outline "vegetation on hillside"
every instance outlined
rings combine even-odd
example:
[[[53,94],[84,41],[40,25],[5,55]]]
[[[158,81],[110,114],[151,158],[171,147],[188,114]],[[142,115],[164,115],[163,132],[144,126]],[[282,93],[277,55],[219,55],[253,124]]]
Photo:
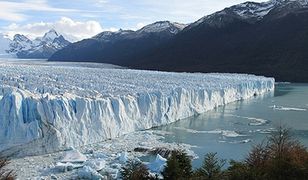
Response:
[[[192,170],[191,159],[184,151],[173,151],[167,161],[166,167],[163,172],[161,172],[163,178],[169,180],[179,180],[184,179],[199,180],[305,180],[308,176],[308,151],[299,141],[293,138],[288,128],[280,127],[276,131],[271,134],[265,141],[253,147],[244,161],[237,161],[231,160],[228,168],[224,168],[226,161],[218,158],[216,153],[209,153],[205,155],[202,166],[194,171]],[[141,171],[145,173],[146,177],[150,177],[145,172],[147,171],[144,166],[132,164],[128,164],[131,174],[135,171],[137,173]],[[121,173],[123,177],[127,177],[125,173]],[[136,180],[137,178],[127,178]],[[129,166],[134,166],[133,168]]]

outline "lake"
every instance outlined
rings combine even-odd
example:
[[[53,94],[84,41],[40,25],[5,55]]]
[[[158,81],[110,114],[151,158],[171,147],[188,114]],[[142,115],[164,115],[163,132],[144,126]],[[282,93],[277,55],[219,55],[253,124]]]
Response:
[[[199,167],[202,163],[204,154],[211,152],[217,152],[220,158],[240,160],[246,157],[252,146],[261,142],[279,125],[285,125],[291,128],[293,135],[301,141],[304,145],[308,147],[308,84],[276,84],[275,92],[268,93],[264,95],[233,103],[227,105],[197,116],[182,120],[166,126],[155,128],[172,133],[165,135],[165,141],[170,142],[185,143],[195,146],[191,149],[200,157],[192,162],[194,167]]]

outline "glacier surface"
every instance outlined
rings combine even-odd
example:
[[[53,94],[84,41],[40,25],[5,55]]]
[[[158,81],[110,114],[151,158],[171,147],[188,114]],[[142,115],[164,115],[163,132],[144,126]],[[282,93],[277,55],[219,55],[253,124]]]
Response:
[[[228,74],[176,73],[119,69],[60,66],[37,64],[24,64],[0,62],[0,149],[20,155],[31,155],[42,154],[73,147],[77,147],[102,141],[135,131],[147,129],[166,124],[211,110],[218,106],[244,99],[273,90],[275,83],[273,78],[241,74]]]

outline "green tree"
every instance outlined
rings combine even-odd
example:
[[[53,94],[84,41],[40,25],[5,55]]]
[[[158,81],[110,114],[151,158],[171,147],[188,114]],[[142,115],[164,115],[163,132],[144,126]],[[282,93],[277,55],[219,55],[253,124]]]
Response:
[[[217,158],[217,153],[209,153],[205,155],[203,163],[201,168],[197,169],[195,176],[197,178],[208,180],[221,180],[223,177],[223,173],[222,169],[225,164],[226,161],[224,160],[219,160],[218,156]]]
[[[164,178],[164,179],[169,180],[188,179],[191,178],[192,174],[192,169],[191,160],[189,156],[183,151],[174,151],[170,154],[172,155],[167,159],[167,164],[162,174]]]
[[[228,169],[226,174],[228,178],[226,179],[233,180],[252,180],[253,178],[253,177],[250,172],[249,168],[246,163],[234,161],[235,160],[231,160],[230,163],[230,167]]]

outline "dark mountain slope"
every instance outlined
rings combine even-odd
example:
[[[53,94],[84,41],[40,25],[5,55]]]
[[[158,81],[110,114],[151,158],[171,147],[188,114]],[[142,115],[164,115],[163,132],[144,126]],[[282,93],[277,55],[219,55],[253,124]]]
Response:
[[[207,23],[203,23],[182,32],[175,39],[161,47],[144,53],[128,62],[132,63],[126,65],[134,68],[170,71],[209,72],[227,72],[250,73],[269,76],[273,76],[279,81],[308,82],[308,10],[301,8],[299,9],[293,9],[291,12],[285,13],[278,10],[270,13],[261,20],[255,23],[236,18],[231,19],[227,15],[228,21],[223,27],[212,26]]]
[[[166,21],[162,21],[151,24],[137,31],[125,31],[121,30],[117,32],[104,32],[92,38],[83,40],[79,42],[70,45],[55,53],[50,59],[56,61],[85,61],[100,62],[116,64],[129,64],[126,62],[132,58],[130,57],[136,57],[137,54],[141,53],[158,46],[174,37],[176,34],[184,28],[184,25],[173,23]]]
[[[132,68],[168,71],[203,72],[225,72],[246,73],[269,76],[273,76],[279,81],[308,82],[308,0],[272,0],[263,3],[249,2],[236,5],[202,18],[196,22],[191,24],[185,28],[181,25],[167,21],[154,23],[136,31],[104,32],[90,39],[84,40],[80,42],[72,44],[54,54],[49,60],[72,61],[90,61],[115,64]]]

